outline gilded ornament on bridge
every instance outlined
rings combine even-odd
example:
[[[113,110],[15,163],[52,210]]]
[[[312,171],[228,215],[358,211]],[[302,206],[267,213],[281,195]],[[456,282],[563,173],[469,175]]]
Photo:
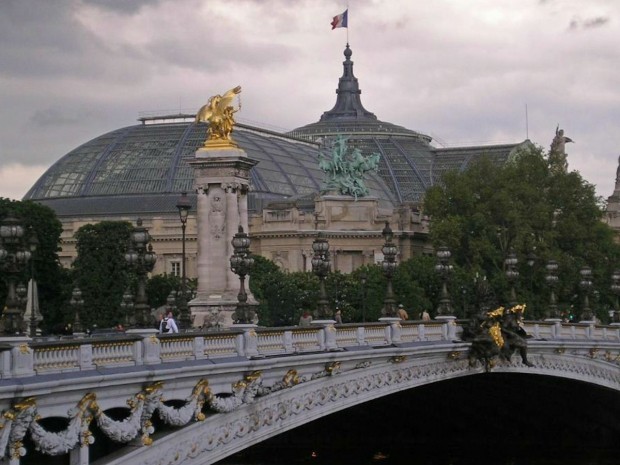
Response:
[[[262,376],[262,372],[260,370],[256,370],[247,374],[246,374],[244,378],[246,382],[249,382],[257,380]]]
[[[234,114],[241,109],[240,100],[236,110],[232,104],[235,95],[241,94],[241,86],[236,86],[223,94],[212,96],[205,105],[201,107],[196,116],[195,123],[204,122],[208,122],[207,138],[204,144],[205,148],[219,149],[226,148],[233,148],[238,147],[231,138],[231,134],[235,123]]]
[[[482,311],[480,315],[472,319],[470,327],[464,328],[463,340],[472,341],[469,356],[469,363],[472,368],[477,360],[483,364],[485,371],[489,371],[496,365],[498,358],[509,363],[514,352],[518,351],[521,357],[522,363],[528,366],[534,366],[527,360],[527,334],[523,328],[523,316],[526,305],[516,305],[508,309],[499,307],[491,311]]]
[[[327,363],[325,367],[325,371],[330,375],[337,373],[340,368],[341,364],[341,362],[329,362],[331,363]]]
[[[293,386],[300,383],[300,379],[297,370],[293,369],[290,369],[285,375],[282,380],[283,384],[288,387]]]

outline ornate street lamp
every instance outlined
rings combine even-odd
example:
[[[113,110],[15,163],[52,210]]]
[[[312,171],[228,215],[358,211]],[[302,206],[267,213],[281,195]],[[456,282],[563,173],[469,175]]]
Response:
[[[19,312],[20,310],[19,319],[20,323],[19,328],[17,332],[23,333],[25,323],[24,318],[25,320],[25,312],[27,305],[28,298],[27,296],[28,292],[28,288],[26,286],[23,282],[19,282],[19,284],[17,284],[15,292],[16,292],[17,300],[19,303]]]
[[[183,192],[177,202],[176,207],[178,210],[182,228],[182,257],[181,270],[182,274],[181,283],[181,289],[179,307],[180,313],[179,320],[182,328],[190,328],[192,323],[188,306],[187,286],[186,277],[186,227],[189,211],[191,208],[191,203],[186,192]]]
[[[593,285],[592,278],[592,271],[590,267],[584,265],[579,272],[581,276],[581,279],[579,283],[580,288],[583,292],[583,305],[581,319],[583,321],[592,321],[593,317],[593,314],[589,304],[589,292]]]
[[[620,304],[619,300],[620,292],[620,269],[615,269],[611,277],[612,281],[611,289],[615,297],[614,306],[614,310],[612,318],[612,323],[620,323]]]
[[[322,319],[332,318],[331,312],[329,307],[325,285],[325,280],[330,271],[331,264],[329,250],[329,243],[324,237],[322,232],[319,232],[316,239],[313,242],[312,247],[314,254],[312,260],[312,267],[313,271],[319,279],[319,296],[316,317]]]
[[[393,243],[393,232],[388,222],[386,221],[382,234],[385,241],[382,250],[384,257],[382,264],[382,268],[387,281],[387,285],[386,294],[384,300],[384,305],[382,311],[383,316],[388,317],[396,317],[396,309],[392,283],[392,279],[396,266],[397,247]]]
[[[125,253],[125,258],[130,268],[134,269],[137,276],[137,281],[138,285],[135,303],[134,317],[130,322],[130,326],[145,327],[148,322],[149,307],[146,295],[146,278],[149,272],[151,272],[157,259],[157,255],[153,251],[152,245],[149,243],[151,238],[146,228],[142,227],[142,220],[138,219],[136,228],[131,232],[129,250]]]
[[[27,302],[27,294],[28,290],[26,286],[23,282],[19,282],[19,283],[16,287],[16,293],[20,308],[25,306]]]
[[[5,273],[8,291],[3,313],[2,322],[4,326],[4,332],[11,335],[18,334],[22,328],[22,318],[21,303],[17,293],[16,286],[17,275],[23,271],[31,256],[31,252],[25,248],[23,241],[24,229],[18,220],[11,216],[7,216],[0,224],[0,267]]]
[[[122,311],[125,316],[125,322],[126,326],[131,326],[133,323],[133,313],[135,305],[134,302],[134,297],[132,293],[130,288],[128,287],[124,292],[121,300],[120,307]]]
[[[557,271],[559,267],[558,262],[554,260],[549,260],[545,266],[547,273],[545,277],[545,280],[550,290],[550,296],[548,309],[545,313],[547,318],[551,318],[556,319],[560,317],[558,310],[556,297],[555,293],[555,289],[559,281],[559,279],[557,275]]]
[[[38,312],[38,296],[35,295],[35,285],[34,256],[39,244],[38,236],[34,230],[32,229],[29,240],[29,248],[31,253],[30,268],[30,320],[29,324],[30,328],[30,337],[34,337],[37,335],[38,319],[37,310]]]
[[[527,254],[526,261],[527,265],[531,268],[535,265],[538,258],[533,250]]]
[[[366,299],[366,290],[367,276],[364,272],[360,276],[361,290],[361,294],[362,300],[361,298],[362,312],[362,322],[366,323],[365,322]]]
[[[240,324],[249,324],[253,323],[254,317],[254,312],[249,304],[247,304],[247,294],[245,288],[245,278],[249,273],[253,265],[254,260],[249,249],[250,244],[250,240],[248,236],[244,231],[243,227],[239,225],[238,232],[233,237],[231,242],[233,247],[233,254],[230,259],[231,270],[240,277],[240,289],[238,295],[238,303],[235,312],[236,322]]]
[[[74,312],[73,330],[74,334],[83,332],[83,328],[80,319],[80,313],[84,303],[82,292],[79,287],[75,286],[72,292],[71,298],[69,303],[72,308]]]
[[[517,257],[514,250],[510,249],[508,256],[504,259],[505,270],[505,274],[507,279],[510,284],[510,295],[508,305],[509,309],[517,305],[515,286],[516,282],[519,277],[519,273],[517,269],[516,269],[518,261]]]
[[[435,266],[435,270],[438,274],[442,282],[441,296],[437,310],[438,316],[447,316],[452,313],[451,304],[451,300],[448,291],[447,284],[453,271],[453,267],[449,262],[451,255],[450,250],[445,246],[440,246],[437,251],[436,254],[438,262]]]

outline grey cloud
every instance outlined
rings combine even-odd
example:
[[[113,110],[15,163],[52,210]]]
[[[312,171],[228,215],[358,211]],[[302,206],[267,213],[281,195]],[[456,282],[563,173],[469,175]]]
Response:
[[[107,78],[136,81],[148,74],[148,64],[146,55],[137,48],[127,47],[120,50],[111,50],[105,42],[94,35],[73,18],[75,3],[68,0],[60,0],[56,2],[25,0],[17,2],[0,3],[0,41],[3,45],[0,49],[0,76],[17,77],[32,77],[44,79],[48,82],[57,76],[86,77],[95,80]]]
[[[68,126],[77,124],[81,124],[93,114],[88,111],[81,111],[73,113],[68,112],[67,110],[54,107],[49,107],[42,110],[37,110],[30,118],[30,122],[38,126],[44,127],[63,126]]]
[[[605,16],[599,16],[595,17],[589,18],[582,20],[579,18],[574,18],[570,21],[568,29],[571,31],[582,29],[592,29],[604,26],[610,22],[610,18]]]
[[[145,6],[151,6],[159,4],[161,0],[83,0],[83,4],[90,4],[120,13],[127,14],[133,14],[140,11]]]
[[[3,46],[0,50],[0,60],[3,64],[0,75],[17,76],[34,76],[63,74],[74,71],[75,65],[79,66],[84,58],[94,53],[93,38],[71,18],[71,5],[67,1],[64,7],[57,2],[39,2],[25,1],[5,4],[0,7],[0,42]]]
[[[584,23],[583,27],[586,28],[594,28],[599,27],[604,25],[610,21],[610,17],[604,17],[600,16],[600,17],[591,18],[584,21]]]
[[[161,39],[147,47],[148,51],[158,62],[167,67],[173,65],[181,67],[204,71],[226,71],[240,64],[247,67],[258,69],[289,62],[295,54],[294,50],[288,47],[274,44],[254,44],[234,42],[226,43],[218,43],[211,40],[207,48],[202,43],[178,39]]]

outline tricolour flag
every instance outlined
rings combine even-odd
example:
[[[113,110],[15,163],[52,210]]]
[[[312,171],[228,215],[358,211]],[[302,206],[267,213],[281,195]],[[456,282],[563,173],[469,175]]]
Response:
[[[331,23],[332,29],[343,27],[348,27],[348,9],[341,14],[333,17],[333,19]]]

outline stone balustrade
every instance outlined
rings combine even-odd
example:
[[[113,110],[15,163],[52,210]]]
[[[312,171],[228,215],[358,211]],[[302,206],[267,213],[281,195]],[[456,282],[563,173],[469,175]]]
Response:
[[[436,320],[429,322],[390,322],[336,325],[330,323],[304,328],[297,327],[277,328],[254,328],[243,330],[234,328],[218,332],[192,332],[170,335],[158,335],[155,330],[130,330],[125,334],[101,338],[79,337],[48,341],[38,340],[34,341],[26,337],[10,337],[0,338],[0,378],[10,378],[62,372],[90,370],[101,368],[165,363],[175,361],[244,357],[248,358],[317,352],[357,346],[376,347],[425,341],[451,341],[459,338],[462,331],[462,323],[454,320]],[[594,340],[620,342],[620,325],[598,326],[587,323],[568,324],[555,321],[542,322],[526,322],[525,329],[532,338],[540,340]]]

